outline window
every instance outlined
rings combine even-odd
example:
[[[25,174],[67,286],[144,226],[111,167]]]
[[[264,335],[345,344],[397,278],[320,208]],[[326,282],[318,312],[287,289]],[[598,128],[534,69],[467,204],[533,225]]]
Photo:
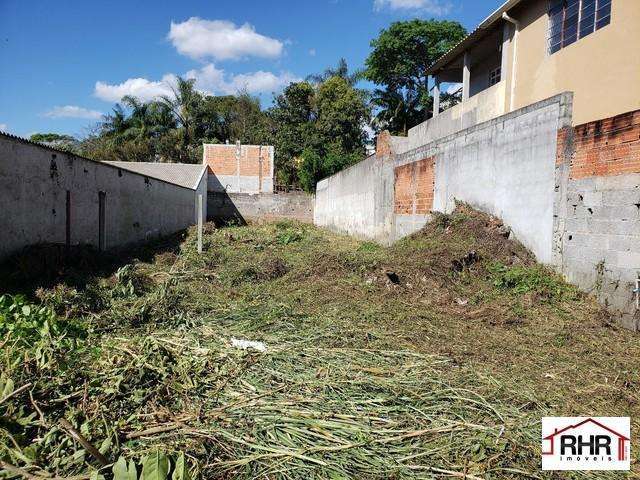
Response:
[[[549,11],[549,36],[548,45],[549,53],[552,54],[603,27],[610,23],[611,9],[611,0],[550,0]]]
[[[501,80],[501,67],[497,67],[489,73],[489,85],[492,86],[500,82]]]

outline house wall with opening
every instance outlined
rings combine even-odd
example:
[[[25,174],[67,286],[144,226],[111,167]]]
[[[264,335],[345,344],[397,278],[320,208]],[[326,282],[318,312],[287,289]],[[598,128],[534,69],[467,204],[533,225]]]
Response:
[[[574,92],[573,124],[577,125],[610,117],[640,108],[640,3],[636,0],[570,0],[564,9],[549,10],[559,1],[533,0],[524,2],[509,13],[520,22],[517,44],[517,54],[513,108],[519,108],[564,91]],[[512,78],[507,74],[505,79],[509,84]],[[513,42],[509,42],[507,49],[513,47]]]

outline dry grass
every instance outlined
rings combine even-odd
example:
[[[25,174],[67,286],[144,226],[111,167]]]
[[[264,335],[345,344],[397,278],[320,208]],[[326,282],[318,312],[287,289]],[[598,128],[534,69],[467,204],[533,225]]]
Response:
[[[147,252],[129,267],[79,283],[38,290],[39,298],[56,310],[58,318],[75,319],[87,327],[70,357],[68,347],[45,343],[50,352],[43,363],[34,358],[33,349],[5,344],[3,375],[17,386],[32,382],[31,397],[25,391],[0,408],[9,420],[0,430],[11,434],[0,437],[0,456],[34,473],[81,474],[96,463],[56,426],[56,419],[64,415],[113,461],[120,455],[137,458],[157,448],[170,452],[183,451],[204,478],[422,478],[466,475],[470,478],[560,478],[539,471],[539,419],[545,415],[631,415],[635,442],[639,425],[640,345],[636,336],[620,328],[591,300],[536,263],[524,247],[504,237],[505,229],[494,219],[462,207],[452,215],[440,217],[423,231],[388,249],[292,222],[207,230],[204,255],[197,256],[192,232],[178,250]],[[266,353],[232,348],[232,337],[265,342]],[[65,279],[82,277],[78,272],[65,271]]]

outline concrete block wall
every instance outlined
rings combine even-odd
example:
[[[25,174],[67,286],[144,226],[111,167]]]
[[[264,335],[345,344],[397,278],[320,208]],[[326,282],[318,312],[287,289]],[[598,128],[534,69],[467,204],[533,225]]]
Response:
[[[629,328],[638,329],[640,325],[635,305],[636,295],[633,291],[640,274],[640,110],[566,129],[559,133],[558,168],[564,172],[565,192],[559,210],[564,217],[561,248],[561,268],[568,280],[595,295],[612,310],[620,311],[623,324]]]
[[[237,144],[232,145],[216,144],[203,144],[203,163],[209,167],[209,191],[236,193],[272,193],[274,189],[274,146],[245,145]]]
[[[395,155],[395,168],[421,161],[426,158],[433,158],[435,163],[433,211],[448,213],[454,210],[456,201],[463,201],[478,209],[502,218],[511,228],[516,237],[535,254],[540,261],[552,264],[554,260],[552,245],[554,219],[553,215],[555,180],[555,159],[557,150],[558,126],[570,111],[571,94],[560,95],[466,129],[402,154]],[[421,223],[414,217],[403,218],[403,213],[396,212],[395,225],[411,223],[412,228],[396,228],[396,239],[421,228],[429,218],[428,214]]]
[[[183,187],[100,162],[90,160],[32,143],[16,137],[0,134],[0,259],[17,252],[26,246],[40,243],[87,244],[99,247],[100,197],[104,198],[103,247],[108,248],[123,247],[173,233],[194,224],[196,220],[196,190]]]
[[[208,192],[208,211],[210,220],[226,220],[236,219],[240,221],[257,220],[282,220],[286,219],[295,220],[307,223],[313,223],[314,197],[304,192],[249,194],[236,193]]]

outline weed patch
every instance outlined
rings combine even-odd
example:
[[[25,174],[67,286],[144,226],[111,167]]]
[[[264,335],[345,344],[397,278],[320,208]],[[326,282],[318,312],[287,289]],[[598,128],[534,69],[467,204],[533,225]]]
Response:
[[[451,215],[439,217],[422,231],[388,248],[293,222],[206,229],[204,254],[198,255],[194,229],[181,242],[118,262],[92,275],[52,276],[54,284],[0,298],[0,463],[10,475],[44,478],[146,479],[153,464],[163,478],[253,478],[431,478],[446,477],[499,479],[556,478],[540,472],[540,417],[548,415],[631,415],[634,433],[640,417],[640,348],[632,335],[605,321],[601,307],[537,264],[523,246],[509,238],[508,229],[497,220],[462,205]],[[62,418],[98,451],[98,456],[77,440]],[[609,478],[595,471],[589,478]],[[575,471],[566,478],[585,478]]]

